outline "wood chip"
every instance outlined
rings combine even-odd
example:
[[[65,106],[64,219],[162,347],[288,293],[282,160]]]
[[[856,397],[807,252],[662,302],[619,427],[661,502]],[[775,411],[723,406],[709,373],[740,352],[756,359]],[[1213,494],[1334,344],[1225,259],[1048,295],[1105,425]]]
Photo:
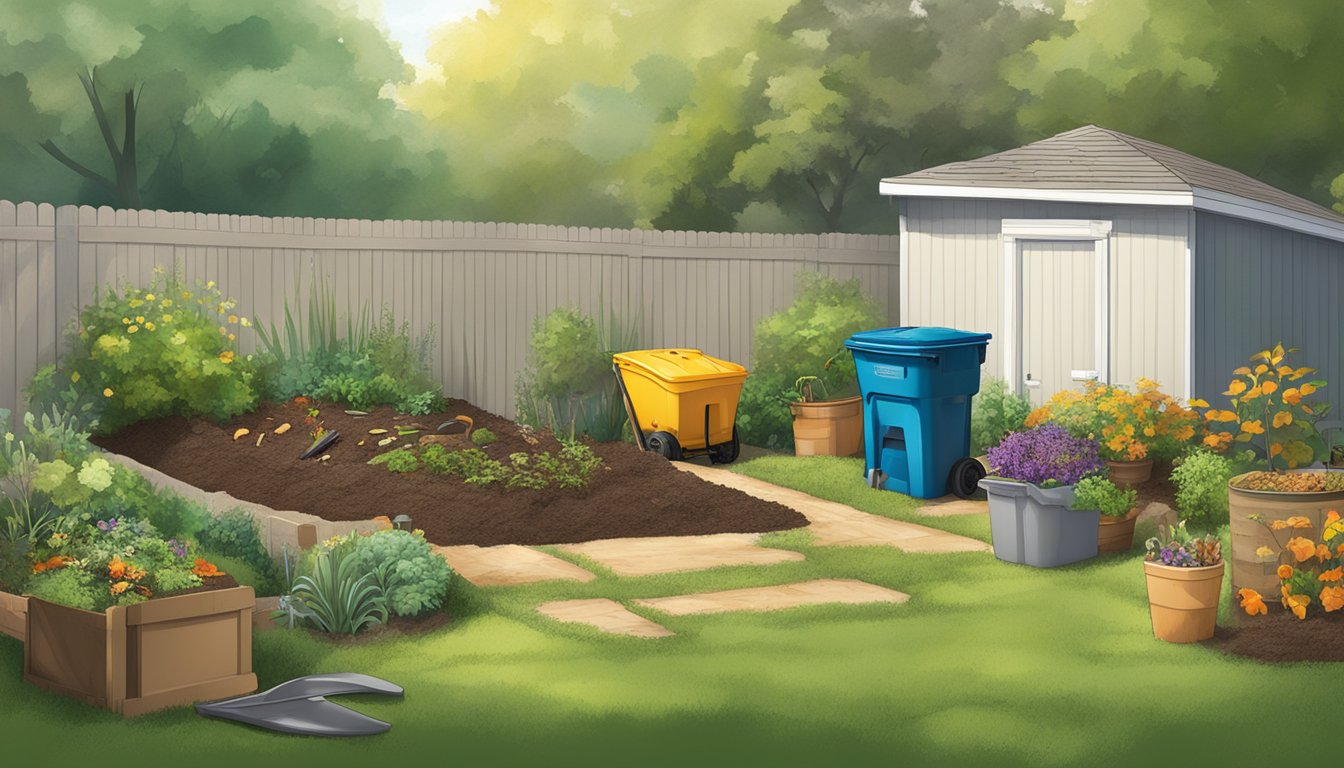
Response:
[[[250,434],[250,430],[246,428],[239,428],[234,432],[233,436],[233,440],[236,441],[242,437]]]
[[[364,446],[366,441],[364,440],[360,440],[357,444],[357,446]]]
[[[258,435],[255,446],[259,448],[266,434],[267,433],[263,432]]]
[[[275,434],[280,435],[286,433],[291,427],[290,423],[286,422],[277,427],[274,431]]]
[[[389,430],[382,428],[373,428],[375,429],[370,429],[368,433],[372,435],[379,435],[388,433]]]
[[[369,415],[368,412],[363,411],[359,410],[344,410],[345,414],[353,416],[360,417]]]
[[[331,458],[331,454],[326,454],[324,455],[318,459],[319,462],[323,462],[327,461]]]
[[[378,442],[378,447],[384,447],[395,441],[398,438],[394,437],[388,437],[383,439]]]

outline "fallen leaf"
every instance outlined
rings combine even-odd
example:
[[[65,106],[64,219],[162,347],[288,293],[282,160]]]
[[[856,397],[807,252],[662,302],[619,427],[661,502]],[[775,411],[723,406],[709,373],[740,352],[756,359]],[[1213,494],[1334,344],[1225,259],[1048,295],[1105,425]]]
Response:
[[[379,441],[378,444],[379,447],[383,447],[393,442],[398,438],[394,437],[388,437]]]
[[[290,423],[286,422],[281,425],[274,430],[274,434],[280,435],[286,433],[291,427]]]
[[[266,434],[267,433],[263,432],[258,435],[255,446],[259,448]]]
[[[239,428],[234,432],[233,436],[233,440],[236,441],[242,437],[250,433],[250,430],[246,428]]]
[[[374,435],[379,435],[388,433],[389,430],[382,428],[375,428],[369,430],[369,434]]]
[[[324,455],[318,459],[319,462],[323,462],[327,461],[331,458],[331,454],[326,454]]]
[[[365,445],[365,440],[360,440],[357,444],[357,446],[361,446]]]
[[[368,412],[363,411],[359,410],[347,410],[343,411],[348,415],[355,416],[365,416],[369,415]]]

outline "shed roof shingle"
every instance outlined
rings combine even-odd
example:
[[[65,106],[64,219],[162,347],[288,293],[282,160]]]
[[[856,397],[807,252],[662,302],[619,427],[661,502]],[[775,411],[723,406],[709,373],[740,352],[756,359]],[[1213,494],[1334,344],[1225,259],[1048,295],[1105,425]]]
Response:
[[[951,163],[883,180],[887,183],[980,187],[1076,190],[1187,192],[1196,188],[1231,195],[1342,223],[1343,215],[1241,173],[1163,145],[1091,124],[1020,147],[968,161]]]

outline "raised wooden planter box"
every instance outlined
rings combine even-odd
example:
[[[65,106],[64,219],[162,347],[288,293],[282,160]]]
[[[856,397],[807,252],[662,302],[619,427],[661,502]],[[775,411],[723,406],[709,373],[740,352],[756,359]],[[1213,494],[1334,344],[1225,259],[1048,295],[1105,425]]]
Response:
[[[129,717],[160,709],[255,692],[258,682],[252,671],[252,619],[256,601],[250,586],[152,600],[132,606],[114,607],[100,613],[65,607],[34,598],[27,598],[24,678],[27,682]]]
[[[3,592],[0,592],[0,632],[21,641],[25,640],[26,632],[26,626],[27,598]]]

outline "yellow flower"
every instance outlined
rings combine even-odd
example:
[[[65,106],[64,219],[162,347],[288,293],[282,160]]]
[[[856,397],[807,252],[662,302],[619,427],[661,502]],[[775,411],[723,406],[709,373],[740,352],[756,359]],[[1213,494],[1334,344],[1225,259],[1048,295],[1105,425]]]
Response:
[[[1275,550],[1268,546],[1261,546],[1256,549],[1255,553],[1258,558],[1264,560],[1272,560],[1275,556]]]
[[[218,330],[220,335],[222,336],[226,336],[228,332],[227,328],[223,326],[221,326]]]
[[[236,340],[236,335],[233,333],[229,333],[227,336],[228,341],[232,342]]]
[[[151,320],[150,322],[146,322],[144,326],[146,330],[150,331],[154,331],[156,326]]]
[[[176,332],[171,339],[171,342],[175,345],[181,345],[185,343],[186,339],[185,335],[181,332]]]
[[[145,296],[145,300],[151,302],[155,300],[155,295],[151,293]]]
[[[226,321],[230,324],[238,324],[238,316],[234,314],[229,314]]]
[[[123,324],[126,325],[130,324],[131,320],[127,317],[123,317],[122,320]]]
[[[245,316],[240,318],[240,323],[242,327],[251,327],[251,323],[249,319]]]
[[[172,322],[173,318],[172,314],[164,314],[161,318],[161,322],[167,323]]]
[[[185,290],[181,292],[181,298],[185,300],[190,299],[192,296],[191,292]]]
[[[131,585],[126,581],[120,581],[111,586],[110,589],[111,594],[118,595],[124,592]]]
[[[165,298],[160,302],[160,306],[165,309],[171,307],[173,303],[171,299]]]
[[[138,332],[140,326],[132,325],[127,328],[127,332],[132,334]]]
[[[230,364],[234,358],[234,354],[232,350],[226,350],[219,355],[219,359],[222,363],[226,364]]]
[[[104,388],[103,393],[104,397],[109,398],[115,394],[111,388]]]
[[[137,308],[145,302],[138,298],[130,299],[128,303],[131,308]]]
[[[211,280],[206,283],[206,287],[209,289],[213,289],[216,285],[215,281]]]
[[[141,315],[136,317],[135,322],[138,323],[142,324],[146,321],[145,320],[143,315]]]
[[[1222,394],[1229,396],[1235,396],[1242,393],[1247,389],[1247,385],[1239,379],[1233,381],[1229,384],[1229,388]]]
[[[1264,429],[1261,420],[1245,421],[1241,425],[1242,432],[1254,435],[1263,434],[1265,430]]]
[[[80,375],[78,371],[74,371],[71,375],[71,379],[72,383],[77,383],[80,379]]]
[[[1315,392],[1317,388],[1313,385],[1309,383],[1301,385],[1299,389],[1300,394],[1303,396],[1309,396]]]

